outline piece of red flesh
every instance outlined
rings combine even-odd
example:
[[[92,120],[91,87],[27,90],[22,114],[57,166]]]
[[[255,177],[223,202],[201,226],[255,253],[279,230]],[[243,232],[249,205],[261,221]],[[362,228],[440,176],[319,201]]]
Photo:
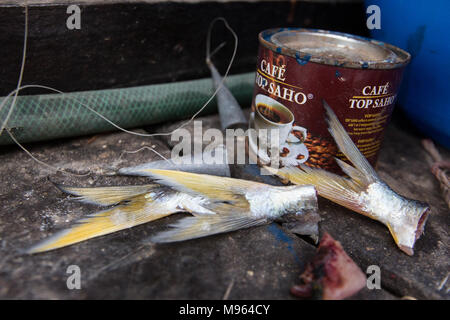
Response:
[[[308,263],[305,270],[301,276],[302,284],[292,287],[291,292],[292,294],[302,298],[312,298],[328,300],[339,300],[344,299],[356,293],[366,285],[366,278],[364,274],[356,264],[345,252],[339,242],[335,240],[326,232],[321,240],[316,254],[312,261]]]

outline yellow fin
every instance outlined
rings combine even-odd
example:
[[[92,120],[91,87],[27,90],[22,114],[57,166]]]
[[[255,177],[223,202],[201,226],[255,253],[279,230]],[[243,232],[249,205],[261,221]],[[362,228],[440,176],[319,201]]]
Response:
[[[324,100],[323,103],[327,114],[330,133],[333,137],[341,152],[353,163],[354,167],[336,158],[337,163],[341,168],[349,177],[343,177],[321,169],[314,169],[304,165],[299,165],[300,169],[296,167],[285,167],[278,170],[267,167],[267,170],[280,177],[288,180],[296,184],[311,184],[315,186],[319,195],[350,209],[362,214],[370,217],[364,210],[358,200],[359,194],[365,191],[369,184],[373,183],[379,179],[375,171],[353,142],[341,124],[333,111]]]
[[[106,206],[117,204],[134,196],[146,193],[158,187],[158,185],[154,184],[131,186],[122,186],[100,187],[71,187],[58,184],[54,185],[62,191],[78,197],[77,199],[83,202]]]
[[[345,173],[351,178],[353,183],[358,184],[361,188],[362,189],[366,188],[370,183],[367,178],[363,175],[363,173],[345,162],[337,158],[335,158],[335,160],[342,170]]]
[[[76,222],[76,224],[69,228],[61,231],[35,245],[26,251],[26,253],[35,253],[47,251],[63,247],[86,240],[118,231],[151,221],[156,220],[176,212],[176,211],[166,208],[163,203],[157,202],[152,202],[148,196],[144,195],[139,195],[130,199],[129,203],[111,208],[91,215]]]
[[[227,201],[236,206],[249,206],[244,196],[248,189],[264,184],[251,181],[203,174],[197,174],[188,172],[167,170],[151,169],[146,169],[146,170],[152,178],[156,179],[158,183],[171,187],[179,191],[198,196],[198,195],[205,196],[211,199],[216,199],[222,201],[222,202]]]
[[[159,233],[150,239],[151,242],[158,243],[164,243],[188,240],[213,235],[264,224],[269,221],[266,219],[256,219],[253,217],[248,215],[232,214],[224,214],[222,215],[213,215],[189,217],[181,219],[175,224],[171,225],[173,229]]]
[[[280,169],[275,169],[268,167],[265,168],[272,173],[295,184],[303,185],[304,184],[309,184],[314,185],[319,195],[348,208],[362,213],[362,209],[357,201],[359,191],[361,191],[360,186],[349,179],[326,171],[321,169],[314,169],[300,164],[301,168],[293,167],[284,167]]]
[[[327,114],[328,119],[327,120],[329,127],[329,132],[333,137],[340,150],[352,163],[358,170],[362,172],[365,177],[369,182],[373,182],[378,179],[378,177],[375,171],[364,156],[359,150],[353,142],[339,121],[336,115],[328,104],[323,100],[323,104]]]

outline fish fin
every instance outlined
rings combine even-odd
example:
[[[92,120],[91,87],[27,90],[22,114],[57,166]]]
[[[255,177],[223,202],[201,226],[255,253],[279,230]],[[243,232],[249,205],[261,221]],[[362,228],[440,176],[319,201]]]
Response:
[[[197,174],[188,172],[167,170],[151,169],[147,169],[147,171],[152,178],[156,179],[157,182],[163,185],[169,186],[176,190],[196,196],[203,196],[232,204],[237,207],[245,208],[248,207],[248,202],[245,197],[245,194],[249,189],[261,184],[256,182],[245,180],[202,174]]]
[[[345,162],[337,158],[335,158],[335,160],[339,166],[343,171],[345,173],[351,178],[353,182],[361,186],[361,188],[367,187],[370,183],[367,178],[363,175],[363,173]]]
[[[74,225],[67,229],[61,231],[29,248],[26,252],[30,254],[47,251],[63,247],[96,237],[108,234],[161,218],[176,212],[166,208],[159,202],[152,202],[142,194],[130,199],[129,203],[121,205],[95,213],[77,221]]]
[[[72,187],[54,183],[57,188],[66,193],[77,196],[76,199],[81,201],[81,202],[94,204],[103,206],[107,206],[117,204],[132,197],[149,192],[159,186],[155,184],[132,186],[122,186],[100,187]]]
[[[256,219],[248,215],[245,216],[236,214],[226,215],[218,215],[197,216],[180,219],[177,223],[170,225],[173,229],[167,231],[161,232],[150,238],[150,241],[156,243],[165,243],[181,241],[204,237],[212,235],[260,225],[261,225],[269,221],[266,219]]]
[[[328,104],[323,99],[323,104],[327,114],[328,119],[327,120],[329,127],[329,132],[333,137],[340,150],[352,163],[358,170],[362,172],[365,177],[371,182],[379,180],[378,176],[373,168],[364,156],[359,150],[353,142],[339,121],[336,115]]]
[[[320,195],[328,199],[358,212],[363,211],[357,200],[358,192],[361,191],[360,186],[349,179],[326,171],[321,169],[316,169],[310,168],[304,165],[300,165],[301,169],[297,167],[284,167],[278,170],[270,167],[266,167],[267,170],[283,179],[286,179],[295,184],[309,184],[314,185]]]

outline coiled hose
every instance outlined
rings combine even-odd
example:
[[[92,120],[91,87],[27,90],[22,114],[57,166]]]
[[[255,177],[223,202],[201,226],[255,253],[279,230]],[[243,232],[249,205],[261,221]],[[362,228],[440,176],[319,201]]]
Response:
[[[20,96],[6,126],[19,142],[29,142],[91,134],[115,130],[116,128],[83,106],[79,102],[89,106],[119,126],[125,128],[130,128],[144,126],[172,120],[178,120],[190,117],[210,98],[214,91],[213,84],[211,78],[128,88],[55,94]],[[249,107],[253,90],[254,72],[228,76],[225,83],[242,107]],[[4,131],[0,137],[0,146],[14,143],[8,133]],[[209,114],[218,110],[214,99],[204,110],[201,114]],[[0,112],[0,124],[4,121],[7,116],[9,108],[9,102]]]

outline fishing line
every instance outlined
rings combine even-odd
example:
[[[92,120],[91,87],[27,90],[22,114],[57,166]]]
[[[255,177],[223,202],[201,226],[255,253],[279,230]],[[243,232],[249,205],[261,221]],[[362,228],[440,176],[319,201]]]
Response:
[[[85,104],[77,99],[71,97],[67,97],[68,99],[76,102],[82,106],[86,108],[112,125],[119,130],[123,131],[126,133],[138,135],[143,135],[143,134],[130,131],[123,128],[119,126],[86,104]],[[39,160],[35,157],[22,145],[18,141],[14,136],[11,131],[7,129],[6,130],[14,142],[23,150],[30,156],[39,163],[53,169],[71,175],[82,176],[89,175],[90,171],[86,174],[80,175],[68,172],[63,169],[56,168]],[[57,89],[48,86],[40,85],[24,85],[9,93],[5,98],[0,105],[0,110],[1,110],[9,97],[23,89],[30,88],[39,88],[48,90],[56,92],[60,94],[64,95],[65,93]],[[146,146],[141,148],[136,151],[125,151],[119,156],[119,160],[122,157],[123,153],[136,153],[144,149],[148,149],[152,151],[157,155],[166,161],[171,162],[157,151],[149,146]]]
[[[76,99],[68,96],[69,99],[78,103],[104,120],[118,129],[124,132],[134,135],[145,137],[150,137],[159,136],[170,135],[179,129],[187,125],[193,121],[199,113],[201,113],[216,95],[223,85],[234,61],[237,51],[238,42],[238,38],[236,34],[233,30],[228,24],[224,18],[220,17],[213,20],[209,26],[207,42],[207,60],[211,55],[209,52],[210,48],[210,44],[211,30],[216,21],[223,21],[223,22],[227,28],[232,34],[235,40],[234,48],[233,53],[223,78],[219,85],[213,94],[195,114],[187,121],[175,129],[169,132],[163,133],[155,133],[151,134],[139,133],[128,130],[121,127],[110,120],[98,112],[87,105]],[[4,100],[0,106],[0,111],[6,102],[6,101],[13,93],[17,94],[20,90],[33,87],[37,88],[41,88],[53,91],[64,95],[64,92],[54,88],[48,86],[40,85],[26,85],[18,88],[9,94]],[[225,43],[222,43],[213,51],[217,52]],[[6,126],[6,119],[3,126]]]
[[[48,164],[38,159],[29,151],[17,141],[17,140],[12,134],[8,128],[4,129],[10,136],[13,141],[28,155],[34,160],[40,164],[52,169],[56,171],[59,171],[65,174],[68,174],[74,176],[81,177],[89,175],[91,173],[90,169],[87,173],[83,174],[78,174],[69,172],[64,169],[61,169]]]
[[[148,149],[154,152],[160,157],[170,164],[172,164],[171,160],[168,159],[161,154],[159,153],[154,149],[148,146],[144,146],[134,151],[128,151],[126,150],[121,153],[118,159],[119,161],[125,153],[130,154],[138,153],[139,152],[145,149]]]
[[[90,175],[90,170],[85,174],[77,174],[65,171],[65,169],[61,169],[50,165],[38,159],[28,150],[22,145],[18,141],[14,136],[10,130],[6,126],[8,121],[15,107],[18,94],[21,89],[21,85],[23,77],[24,70],[26,58],[28,37],[28,4],[25,0],[25,25],[23,46],[21,67],[17,87],[14,91],[14,97],[7,115],[0,128],[0,135],[2,134],[4,129],[6,128],[6,131],[14,142],[29,156],[35,161],[40,164],[52,169],[53,170],[62,172],[62,173],[80,177]],[[9,94],[4,100],[0,106],[1,111],[8,98],[12,94]]]
[[[77,99],[71,97],[67,97],[68,99],[76,102],[101,118],[113,126],[117,129],[129,134],[145,137],[165,136],[173,134],[176,130],[180,129],[189,124],[201,113],[217,94],[223,85],[228,75],[235,58],[237,51],[238,43],[238,39],[237,35],[224,18],[220,17],[213,20],[208,28],[207,41],[207,54],[206,58],[207,60],[225,45],[225,42],[221,43],[211,54],[210,52],[211,32],[212,28],[217,21],[222,21],[226,27],[234,37],[234,47],[233,52],[225,73],[219,85],[212,95],[196,113],[187,121],[172,131],[164,133],[155,133],[149,134],[134,132],[121,127],[97,111]],[[34,85],[25,85],[21,86],[22,77],[25,63],[28,33],[28,8],[26,5],[25,10],[25,29],[23,55],[21,68],[21,72],[17,88],[11,92],[5,97],[0,105],[0,111],[4,107],[11,95],[15,95],[9,109],[8,114],[2,124],[0,134],[5,128],[15,106],[18,93],[22,90],[28,88],[40,88],[56,92],[63,95],[66,94],[62,91],[48,86],[38,84]],[[23,146],[19,143],[10,130],[6,130],[15,143],[30,156],[40,164],[45,164],[35,157]],[[167,161],[170,161],[152,148],[147,146],[146,148],[140,148],[138,152],[144,149],[148,149],[152,151],[163,159]],[[44,165],[57,171],[60,171],[72,175],[77,175],[52,166],[48,164]]]
[[[38,163],[57,171],[71,175],[80,176],[85,176],[91,173],[89,172],[85,174],[76,174],[68,172],[63,169],[60,169],[43,162],[32,155],[30,151],[20,144],[9,129],[5,129],[15,143],[33,159],[37,161]],[[18,92],[23,89],[30,88],[38,88],[45,89],[59,93],[64,95],[65,93],[57,89],[48,86],[40,85],[24,85],[16,89],[7,95],[0,105],[0,111],[8,98],[13,94]],[[74,101],[78,103],[103,119],[118,129],[123,131],[127,133],[136,134],[141,134],[139,133],[133,132],[122,128],[111,121],[100,113],[93,109],[89,106],[78,100],[74,98],[68,97],[69,99]],[[126,153],[135,153],[140,151],[144,149],[148,149],[152,151],[160,157],[165,160],[171,162],[154,149],[150,147],[146,146],[136,151],[123,151]],[[119,160],[123,154],[123,153],[119,156]]]
[[[225,42],[223,42],[210,53],[211,43],[211,35],[212,29],[214,25],[217,21],[222,21],[227,29],[230,31],[233,36],[235,40],[235,51],[237,50],[238,38],[235,32],[231,28],[223,17],[217,17],[211,22],[207,32],[206,53],[206,63],[210,63],[210,58],[225,45]],[[233,57],[231,61],[233,61],[234,57],[234,54]],[[227,72],[229,69],[228,67]]]

